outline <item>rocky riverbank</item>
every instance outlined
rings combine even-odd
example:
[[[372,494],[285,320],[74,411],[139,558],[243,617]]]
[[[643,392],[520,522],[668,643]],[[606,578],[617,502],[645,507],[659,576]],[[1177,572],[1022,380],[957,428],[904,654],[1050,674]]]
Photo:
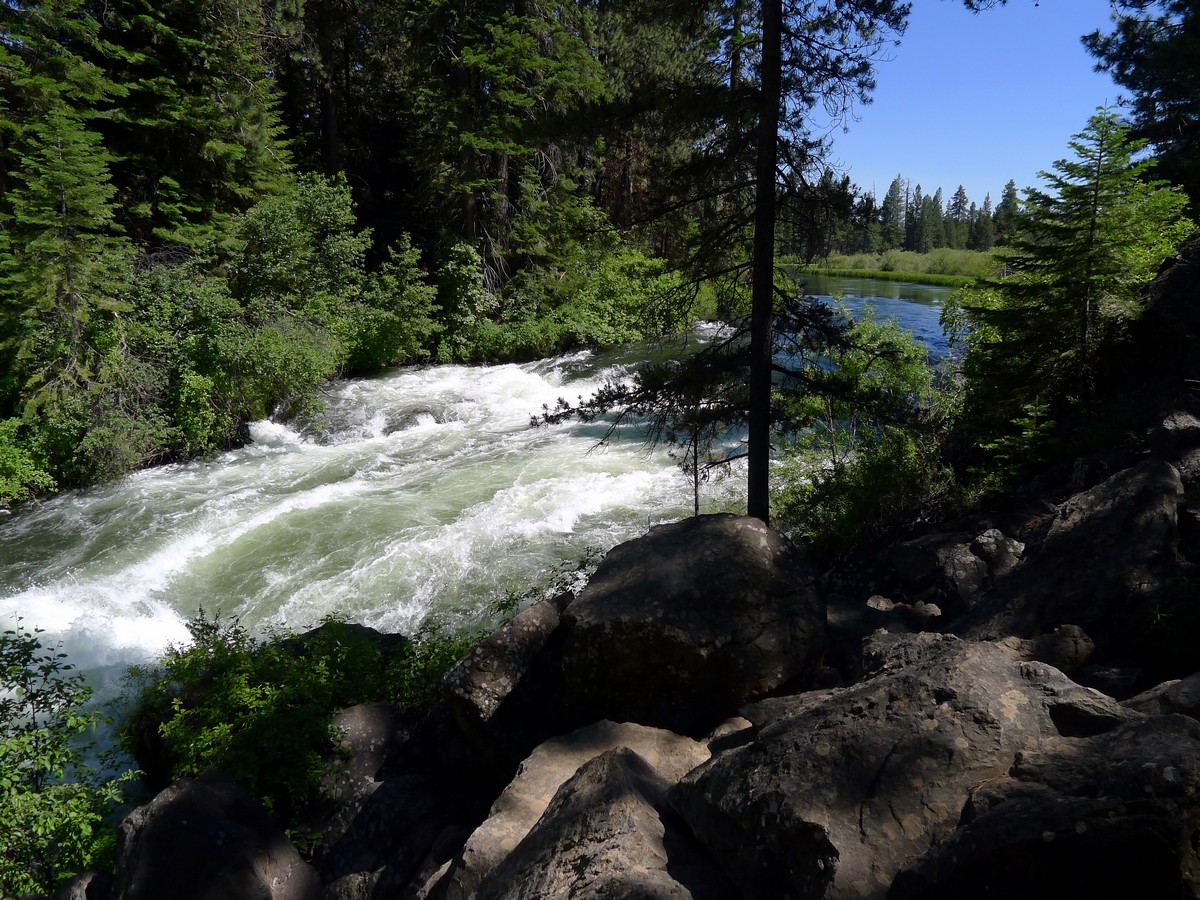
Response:
[[[1137,337],[1121,361],[1129,385],[1105,416],[1139,441],[1084,456],[977,516],[913,534],[879,552],[869,568],[819,576],[787,540],[754,520],[716,515],[663,526],[612,551],[585,589],[526,609],[448,673],[440,705],[426,714],[384,704],[351,708],[337,722],[347,754],[326,784],[322,838],[306,860],[240,787],[216,772],[178,782],[124,820],[117,876],[83,875],[60,893],[63,898],[246,898],[356,900],[391,898],[726,898],[1195,897],[1200,889],[1200,675],[1187,676],[1200,541],[1200,295],[1200,240],[1153,286]]]

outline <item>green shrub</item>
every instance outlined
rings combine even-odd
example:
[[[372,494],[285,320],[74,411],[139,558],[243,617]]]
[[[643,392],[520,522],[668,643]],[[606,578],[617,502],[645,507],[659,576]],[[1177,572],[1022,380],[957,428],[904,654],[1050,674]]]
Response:
[[[947,416],[942,407],[952,399],[936,386],[928,351],[893,321],[877,321],[867,308],[849,332],[850,346],[829,351],[813,383],[821,388],[781,394],[778,407],[789,417],[791,454],[778,468],[773,504],[775,524],[807,547],[820,560],[828,563],[863,540],[881,537],[906,524],[953,484],[950,473],[937,460],[938,429]]]
[[[38,492],[55,490],[56,482],[37,462],[19,437],[22,421],[16,417],[0,421],[0,508],[6,507],[12,503],[23,500]]]
[[[496,299],[485,287],[482,280],[482,261],[478,252],[469,244],[459,243],[454,246],[440,267],[436,294],[442,333],[437,350],[437,360],[444,362],[461,362],[470,361],[480,356],[478,342],[479,334],[488,321],[488,317],[496,308]]]
[[[90,747],[86,739],[105,720],[101,713],[88,707],[91,691],[80,674],[73,674],[64,654],[42,646],[40,630],[24,628],[19,619],[15,628],[0,633],[0,896],[18,896],[27,892],[52,892],[61,881],[87,868],[112,866],[115,852],[115,831],[103,821],[121,800],[121,785],[132,777],[132,772],[118,777],[101,776],[85,763]]]
[[[406,237],[389,249],[387,258],[379,271],[368,278],[363,293],[351,310],[354,330],[349,353],[348,368],[353,371],[366,371],[422,358],[431,339],[441,329],[436,320],[435,288],[425,283],[424,276],[419,267],[419,251],[413,248]]]
[[[864,541],[881,538],[911,523],[952,486],[952,476],[912,435],[898,428],[887,428],[874,440],[859,443],[853,456],[834,464],[810,454],[799,454],[784,462],[777,472],[773,508],[773,523],[803,546],[821,563],[828,563]]]
[[[360,628],[330,619],[305,635],[277,634],[259,641],[236,620],[209,617],[202,611],[188,623],[192,643],[170,647],[159,664],[130,671],[131,711],[119,727],[123,744],[140,762],[153,788],[212,767],[229,774],[256,797],[297,837],[304,837],[307,812],[317,798],[319,785],[336,758],[333,716],[348,706],[385,700],[423,707],[435,701],[440,677],[482,638],[481,634],[445,634],[431,626],[412,641],[393,635],[382,641]]]
[[[235,620],[206,617],[203,611],[188,624],[192,644],[171,647],[158,665],[130,672],[136,703],[121,729],[125,745],[139,760],[155,782],[197,775],[212,766],[228,773],[285,823],[294,824],[313,797],[332,754],[332,715],[348,705],[377,700],[385,692],[380,647],[337,622],[316,631],[303,643],[281,637],[259,642]]]
[[[939,276],[948,276],[956,279],[981,277],[993,274],[999,265],[993,252],[961,249],[939,248],[926,253],[893,249],[880,253],[860,253],[851,255],[833,254],[816,265],[817,271],[835,271],[848,274],[855,271],[874,276],[880,273]],[[961,282],[955,281],[940,282],[935,279],[934,283],[956,284]]]

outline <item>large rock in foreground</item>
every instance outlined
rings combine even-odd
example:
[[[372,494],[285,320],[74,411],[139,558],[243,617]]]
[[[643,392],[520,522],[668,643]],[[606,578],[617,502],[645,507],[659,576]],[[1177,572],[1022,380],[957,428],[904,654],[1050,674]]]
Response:
[[[655,527],[644,537],[615,547],[563,617],[569,629],[563,659],[568,709],[580,723],[604,718],[633,721],[697,735],[729,716],[741,705],[786,684],[800,684],[816,670],[824,648],[825,608],[814,588],[814,574],[788,539],[752,518],[716,514]]]
[[[442,900],[466,900],[477,895],[480,885],[505,858],[519,846],[542,817],[554,796],[580,769],[596,758],[614,750],[629,750],[637,755],[638,760],[654,769],[654,781],[663,780],[665,784],[675,784],[688,772],[709,758],[709,749],[703,744],[664,730],[633,724],[602,721],[567,735],[551,739],[541,745],[523,762],[517,775],[493,805],[488,818],[471,836],[432,896]],[[526,849],[525,855],[541,853]]]
[[[726,900],[737,895],[712,862],[703,854],[667,802],[668,781],[633,750],[618,747],[587,762],[554,796],[546,811],[529,834],[480,887],[478,900],[540,900],[569,897],[575,900],[610,900],[614,898],[638,898],[642,900]]]
[[[871,639],[866,656],[874,675],[852,687],[772,699],[745,711],[759,731],[756,741],[719,755],[684,778],[672,792],[672,802],[746,897],[841,898],[883,898],[896,873],[953,833],[972,792],[980,783],[1006,776],[1018,754],[1047,736],[1099,734],[1138,716],[1097,692],[1082,688],[1046,664],[1019,660],[1004,647],[930,634],[895,636],[881,634]]]
[[[317,900],[321,895],[321,884],[314,870],[300,858],[296,850],[263,807],[226,775],[209,771],[195,779],[183,778],[134,811],[120,824],[118,870],[113,896],[128,900],[158,900],[168,897],[178,900]]]
[[[1110,659],[1132,651],[1132,642],[1141,634],[1153,611],[1179,575],[1175,554],[1178,541],[1177,514],[1183,489],[1177,469],[1160,459],[1148,459],[1059,504],[1043,541],[1008,577],[1001,579],[987,600],[969,611],[953,629],[978,639],[995,640],[1014,635],[1028,639],[1065,624],[1080,626],[1094,640],[1097,651]]]
[[[1112,732],[1085,739],[1049,739],[1020,756],[1009,775],[980,785],[970,799],[961,828],[896,880],[890,896],[895,900],[953,900],[963,897],[1068,898],[1195,897],[1200,895],[1200,854],[1195,837],[1200,826],[1200,723],[1177,714],[1130,722]]]

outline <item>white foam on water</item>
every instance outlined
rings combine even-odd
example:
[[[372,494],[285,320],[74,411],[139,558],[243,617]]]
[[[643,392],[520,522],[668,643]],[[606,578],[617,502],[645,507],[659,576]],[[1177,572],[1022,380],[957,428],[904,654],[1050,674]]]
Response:
[[[530,429],[529,421],[560,398],[589,397],[605,380],[631,378],[630,360],[584,352],[524,365],[426,367],[330,385],[327,412],[314,429],[267,421],[250,424],[252,443],[209,460],[148,470],[90,491],[67,493],[2,520],[0,532],[17,556],[0,547],[0,614],[43,628],[82,666],[101,668],[144,662],[171,644],[187,642],[186,619],[200,607],[243,615],[249,622],[307,627],[330,613],[392,630],[409,631],[438,610],[466,615],[504,590],[528,588],[530,580],[593,547],[604,547],[640,533],[667,509],[690,510],[687,484],[663,453],[649,458],[635,442],[593,452],[599,429],[569,423]]]
[[[286,447],[300,445],[306,443],[306,438],[299,432],[285,424],[267,420],[253,422],[247,427],[252,441],[259,446],[276,447]]]

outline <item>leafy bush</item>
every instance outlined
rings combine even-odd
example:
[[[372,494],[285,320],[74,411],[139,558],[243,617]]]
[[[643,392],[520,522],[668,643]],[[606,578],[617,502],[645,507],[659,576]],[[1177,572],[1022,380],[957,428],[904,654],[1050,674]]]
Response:
[[[122,743],[140,762],[153,788],[214,766],[230,775],[255,796],[289,829],[302,831],[322,779],[331,769],[336,752],[333,717],[347,706],[386,700],[421,706],[433,703],[441,676],[483,637],[477,634],[445,634],[430,626],[414,642],[399,636],[379,637],[361,628],[331,619],[304,635],[276,634],[262,641],[255,638],[237,621],[208,616],[202,610],[188,625],[192,643],[170,647],[159,664],[131,671],[132,710],[120,727]]]
[[[665,272],[663,262],[651,259],[632,247],[598,241],[590,245],[574,247],[574,252],[551,268],[535,269],[522,274],[510,284],[500,302],[498,323],[485,323],[478,333],[479,353],[488,358],[538,358],[582,347],[607,347],[635,341],[687,324],[683,316],[661,313],[671,305],[663,300],[680,289],[678,274]]]
[[[484,287],[482,279],[482,261],[478,252],[469,244],[459,243],[454,246],[440,267],[437,288],[437,302],[442,335],[437,351],[437,358],[443,362],[456,362],[469,361],[479,356],[478,337],[488,321],[488,316],[496,307],[496,298]]]
[[[435,287],[425,283],[419,264],[420,253],[405,238],[389,249],[387,258],[378,272],[369,277],[359,301],[351,309],[354,329],[347,366],[353,371],[364,371],[422,358],[431,339],[441,328],[436,321]]]
[[[831,465],[808,454],[794,455],[779,468],[773,505],[773,523],[807,548],[817,561],[827,564],[863,541],[881,538],[911,523],[952,486],[952,476],[913,435],[899,428],[885,428],[875,439],[859,443],[854,456]]]
[[[23,422],[16,417],[0,421],[0,509],[40,491],[54,490],[55,481],[37,462],[17,436]]]
[[[823,361],[825,367],[814,382],[822,388],[781,395],[779,408],[789,416],[791,455],[778,466],[773,504],[774,524],[808,547],[815,557],[827,563],[862,540],[880,537],[906,524],[952,484],[951,474],[937,460],[936,424],[940,424],[942,396],[935,388],[928,351],[894,322],[875,320],[869,308],[851,330],[849,346],[832,350]]]
[[[201,613],[188,624],[192,644],[170,647],[160,664],[131,671],[136,704],[121,729],[124,744],[142,764],[155,789],[180,776],[195,776],[211,766],[230,774],[284,822],[293,823],[313,797],[332,753],[332,714],[343,707],[377,699],[383,694],[381,651],[372,642],[337,624],[312,632],[312,638],[302,644],[281,638],[258,642],[235,620],[226,622]]]
[[[0,896],[16,896],[28,892],[52,892],[59,882],[87,868],[111,866],[115,851],[115,831],[103,824],[104,818],[120,801],[122,783],[133,777],[131,772],[116,778],[99,775],[84,762],[88,752],[87,736],[105,720],[99,712],[86,706],[92,693],[81,675],[72,673],[63,653],[43,647],[39,630],[22,627],[19,619],[15,628],[0,633]]]

